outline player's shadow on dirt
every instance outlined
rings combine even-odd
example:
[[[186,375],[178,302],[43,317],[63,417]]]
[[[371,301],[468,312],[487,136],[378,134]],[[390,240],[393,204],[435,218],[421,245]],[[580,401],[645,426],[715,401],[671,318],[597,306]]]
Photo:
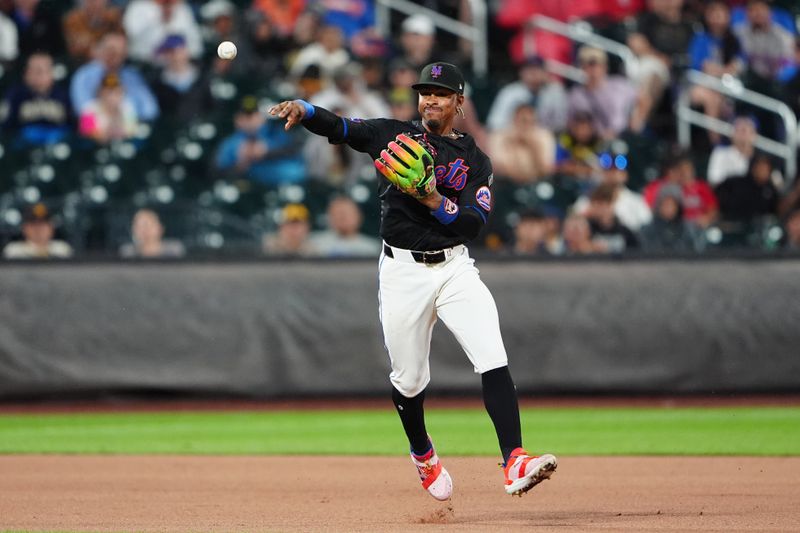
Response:
[[[693,512],[677,513],[671,512],[667,513],[657,510],[650,512],[639,512],[589,511],[577,513],[573,512],[544,512],[534,509],[511,513],[506,512],[500,520],[496,514],[488,515],[451,511],[446,522],[416,522],[420,523],[442,523],[484,525],[490,527],[492,531],[500,531],[504,527],[533,527],[538,526],[579,528],[584,527],[607,527],[615,524],[620,525],[630,519],[638,519],[652,517],[674,518],[678,516],[694,516],[698,514]]]

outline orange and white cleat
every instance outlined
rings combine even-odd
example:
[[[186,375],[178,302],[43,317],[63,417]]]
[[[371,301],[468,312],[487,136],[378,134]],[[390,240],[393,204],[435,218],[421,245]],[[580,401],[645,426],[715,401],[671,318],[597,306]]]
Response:
[[[436,499],[442,501],[449,499],[452,494],[452,480],[448,472],[442,465],[438,457],[432,444],[430,449],[424,456],[418,456],[411,452],[412,460],[417,469],[423,487]]]
[[[521,496],[541,482],[549,478],[557,468],[557,458],[549,453],[539,456],[531,456],[522,448],[516,448],[511,454],[504,468],[505,480],[505,490],[507,494]]]

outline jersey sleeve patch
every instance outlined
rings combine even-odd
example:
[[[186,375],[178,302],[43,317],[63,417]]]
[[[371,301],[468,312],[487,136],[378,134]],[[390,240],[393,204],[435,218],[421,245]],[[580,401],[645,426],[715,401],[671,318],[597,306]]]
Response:
[[[476,200],[479,206],[487,212],[491,210],[491,193],[490,189],[486,186],[482,186],[477,190],[476,195]]]

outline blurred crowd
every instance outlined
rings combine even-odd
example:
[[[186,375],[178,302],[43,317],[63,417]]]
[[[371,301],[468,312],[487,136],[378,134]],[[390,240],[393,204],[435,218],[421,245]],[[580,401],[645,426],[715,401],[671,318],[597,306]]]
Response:
[[[416,119],[417,95],[410,89],[423,65],[435,60],[456,63],[468,74],[467,102],[455,128],[470,133],[494,162],[495,214],[474,246],[495,254],[563,256],[630,253],[695,254],[728,247],[764,251],[800,249],[800,180],[785,173],[785,161],[757,148],[794,138],[774,112],[740,103],[706,87],[683,83],[689,68],[785,103],[796,114],[800,113],[800,4],[781,0],[494,0],[489,5],[489,73],[473,72],[473,43],[436,26],[424,9],[408,16],[392,11],[389,36],[378,32],[375,0],[74,0],[0,0],[0,243],[5,258],[86,256],[112,253],[124,257],[180,257],[214,249],[265,255],[316,257],[375,256],[379,253],[377,182],[370,157],[267,118],[264,110],[278,99],[302,98],[347,117]],[[537,14],[582,25],[601,36],[627,45],[637,59],[635,69],[601,49],[533,28],[528,22]],[[690,147],[678,147],[675,104],[683,95],[697,111],[731,127],[729,135],[692,127]],[[469,1],[416,0],[422,6],[466,24],[474,23]],[[236,43],[239,55],[232,61],[217,58],[216,47],[224,39]],[[580,82],[553,74],[554,63],[574,65]]]

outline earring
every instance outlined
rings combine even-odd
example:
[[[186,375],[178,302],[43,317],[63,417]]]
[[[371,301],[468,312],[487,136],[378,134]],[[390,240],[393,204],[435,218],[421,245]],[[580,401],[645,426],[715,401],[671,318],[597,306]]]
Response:
[[[463,108],[460,106],[458,106],[457,109],[458,114],[460,114],[462,118],[465,118],[465,114]]]

